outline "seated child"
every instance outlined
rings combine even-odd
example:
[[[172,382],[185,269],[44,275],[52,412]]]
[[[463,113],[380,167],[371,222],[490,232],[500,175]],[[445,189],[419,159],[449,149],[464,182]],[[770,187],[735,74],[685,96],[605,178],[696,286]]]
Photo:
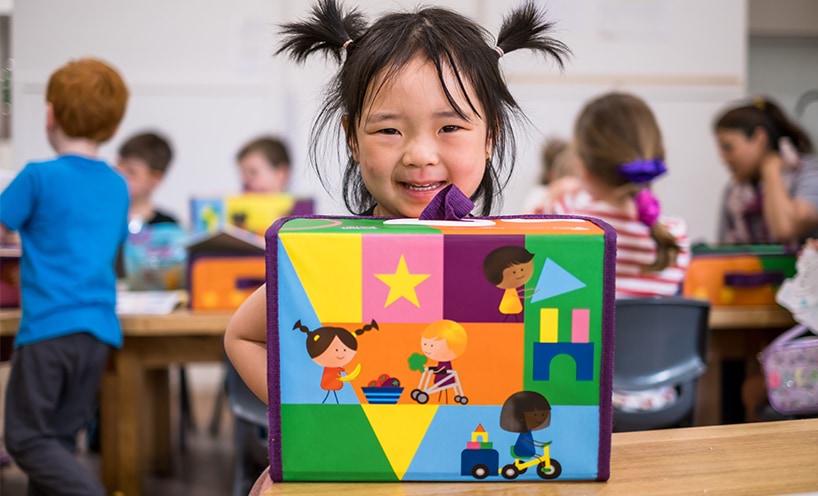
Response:
[[[575,139],[584,191],[562,197],[555,202],[555,212],[584,215],[600,218],[613,226],[617,231],[616,298],[671,296],[678,295],[690,257],[685,223],[681,220],[660,216],[660,205],[650,189],[651,182],[666,171],[661,133],[652,111],[641,99],[629,94],[610,93],[593,100],[584,107],[575,125]],[[637,392],[614,391],[613,404],[621,409],[640,410],[658,410],[677,400],[677,392],[673,386]]]
[[[752,103],[730,109],[717,118],[714,126],[722,158],[733,176],[725,191],[719,231],[719,242],[729,244],[758,244],[775,243],[796,246],[809,237],[818,238],[818,164],[810,138],[799,126],[787,118],[779,106],[768,98],[755,98]]]
[[[241,176],[243,191],[251,193],[281,193],[287,190],[291,169],[288,150],[282,141],[272,136],[262,136],[244,145],[236,156]]]
[[[138,232],[142,225],[153,225],[163,223],[177,224],[176,219],[171,215],[155,207],[151,198],[168,171],[172,158],[172,149],[167,139],[156,133],[142,133],[130,137],[119,149],[117,167],[126,179],[130,197],[129,219],[131,232]]]
[[[553,199],[558,198],[578,190],[581,185],[577,176],[578,160],[572,146],[565,140],[558,138],[552,138],[547,140],[543,147],[541,157],[542,171],[541,184],[537,185],[527,196],[523,209],[524,213],[543,214],[551,211]]]

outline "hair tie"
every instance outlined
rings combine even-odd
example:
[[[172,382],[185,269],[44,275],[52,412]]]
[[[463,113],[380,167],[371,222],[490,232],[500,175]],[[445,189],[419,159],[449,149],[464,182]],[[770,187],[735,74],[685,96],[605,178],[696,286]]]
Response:
[[[753,99],[753,106],[755,106],[758,110],[765,111],[766,105],[766,104],[765,100],[761,97],[757,97]]]
[[[634,198],[636,204],[638,220],[650,228],[657,222],[660,214],[660,204],[658,200],[649,189],[645,188],[637,193]]]
[[[641,184],[650,182],[657,177],[667,172],[666,165],[662,159],[658,159],[646,160],[641,159],[623,164],[618,167],[618,171],[625,179],[631,183]]]
[[[500,59],[501,58],[505,55],[505,54],[504,50],[498,45],[495,45],[494,49],[498,54]]]
[[[353,40],[351,39],[349,39],[343,43],[342,48],[345,50],[347,50],[348,46],[352,43],[353,43]]]

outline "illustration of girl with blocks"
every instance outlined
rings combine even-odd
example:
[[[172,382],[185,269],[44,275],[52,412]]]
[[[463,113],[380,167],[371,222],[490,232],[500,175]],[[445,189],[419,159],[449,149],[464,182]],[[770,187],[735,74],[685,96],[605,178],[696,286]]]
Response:
[[[343,388],[345,383],[355,379],[361,372],[360,363],[347,375],[344,367],[350,363],[357,354],[358,344],[356,336],[359,336],[372,329],[379,330],[378,323],[374,320],[353,333],[343,328],[335,327],[320,327],[312,332],[298,320],[293,327],[293,330],[299,330],[307,335],[306,344],[307,351],[314,362],[324,368],[320,385],[327,393],[321,403],[325,404],[331,392],[339,405],[337,391]]]

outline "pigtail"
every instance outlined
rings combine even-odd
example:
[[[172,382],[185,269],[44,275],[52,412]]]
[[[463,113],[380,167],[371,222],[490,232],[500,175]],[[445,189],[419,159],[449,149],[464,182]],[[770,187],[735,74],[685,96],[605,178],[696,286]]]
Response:
[[[377,322],[373,319],[372,319],[370,323],[370,324],[365,325],[361,328],[356,330],[355,334],[359,336],[364,334],[364,333],[373,329],[378,330],[379,330],[379,327]]]
[[[311,16],[306,20],[300,22],[288,23],[281,26],[284,39],[276,53],[289,52],[289,56],[298,63],[302,63],[314,52],[325,51],[340,63],[344,52],[350,44],[348,42],[356,40],[367,30],[367,24],[365,18],[356,8],[344,13],[343,7],[334,0],[319,0],[312,10]]]
[[[533,1],[529,0],[524,4],[513,11],[504,18],[497,38],[497,45],[502,51],[502,55],[518,49],[528,49],[540,52],[555,59],[560,68],[564,69],[564,61],[571,53],[570,49],[562,42],[547,35],[553,30],[555,23],[545,19],[545,13],[535,5]]]
[[[677,243],[675,238],[666,226],[660,222],[656,222],[650,229],[651,238],[656,242],[656,260],[649,266],[645,267],[644,272],[658,272],[663,270],[675,263],[681,250]]]
[[[303,325],[302,324],[300,320],[299,320],[293,325],[293,330],[298,330],[304,333],[309,335],[311,333],[310,332],[309,328]]]
[[[789,119],[783,111],[777,104],[770,100],[765,98],[757,98],[754,102],[754,106],[762,111],[772,123],[775,129],[779,132],[781,136],[789,139],[798,151],[802,154],[811,154],[814,150],[812,143],[809,137],[796,123]],[[771,148],[777,149],[779,143],[770,143]]]

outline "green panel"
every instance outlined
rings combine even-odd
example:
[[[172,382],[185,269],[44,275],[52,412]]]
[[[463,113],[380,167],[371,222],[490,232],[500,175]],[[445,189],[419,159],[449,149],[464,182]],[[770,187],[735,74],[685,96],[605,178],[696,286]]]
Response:
[[[538,278],[546,259],[550,258],[585,284],[584,288],[534,303],[525,302],[525,337],[524,388],[544,394],[552,405],[599,405],[599,376],[601,357],[604,256],[604,236],[543,235],[539,236],[526,235],[526,248],[535,255],[535,275],[526,288],[535,288]],[[533,343],[540,341],[540,308],[559,308],[559,342],[571,342],[572,310],[576,308],[586,308],[590,310],[589,329],[589,341],[594,343],[594,377],[592,381],[575,381],[576,368],[572,359],[566,356],[558,356],[551,363],[551,379],[547,381],[533,381]]]
[[[306,218],[307,219],[298,218],[286,222],[279,232],[285,232],[297,230],[301,232],[328,233],[405,234],[440,234],[439,230],[432,227],[421,225],[401,225],[395,226],[384,224],[384,220],[380,219],[357,218],[351,219],[338,219],[328,218],[324,219]]]
[[[759,257],[762,266],[765,272],[779,272],[783,273],[785,278],[792,278],[796,273],[796,254],[790,255],[781,255],[777,256],[767,255],[763,255]]]
[[[308,480],[315,481],[394,481],[398,480],[360,405],[305,405],[283,404],[281,409],[283,468],[284,479],[288,481]]]

